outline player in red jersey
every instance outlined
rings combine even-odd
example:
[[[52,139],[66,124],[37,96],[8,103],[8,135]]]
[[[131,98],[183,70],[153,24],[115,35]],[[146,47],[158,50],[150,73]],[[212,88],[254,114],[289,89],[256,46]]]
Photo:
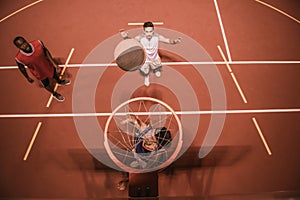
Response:
[[[70,80],[61,80],[56,72],[60,68],[54,61],[50,53],[40,40],[35,40],[31,42],[27,42],[23,37],[19,36],[13,40],[15,45],[19,50],[15,58],[15,59],[20,70],[27,80],[28,80],[31,84],[34,80],[28,76],[25,66],[27,66],[33,76],[34,76],[41,81],[45,89],[52,93],[54,98],[59,101],[64,101],[64,97],[60,94],[54,91],[54,88],[50,84],[49,78],[52,78],[56,80],[58,84],[62,85],[66,85],[70,84]]]

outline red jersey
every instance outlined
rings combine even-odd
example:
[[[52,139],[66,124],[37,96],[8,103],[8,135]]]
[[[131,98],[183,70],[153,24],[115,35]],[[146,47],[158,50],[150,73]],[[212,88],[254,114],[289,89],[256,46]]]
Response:
[[[26,66],[28,67],[28,68],[34,77],[35,76],[38,80],[42,80],[48,78],[53,78],[54,68],[52,64],[45,55],[44,48],[43,44],[39,40],[35,40],[31,42],[28,42],[32,49],[32,53],[26,53],[21,50],[19,50],[19,51],[15,58],[17,62],[21,63]]]

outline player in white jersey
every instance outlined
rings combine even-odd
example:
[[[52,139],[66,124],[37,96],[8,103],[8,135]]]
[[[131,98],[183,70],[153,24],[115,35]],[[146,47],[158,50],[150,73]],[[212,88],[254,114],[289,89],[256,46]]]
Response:
[[[180,42],[181,38],[180,37],[176,39],[173,40],[165,37],[154,32],[154,26],[152,22],[145,22],[143,26],[144,33],[135,37],[136,40],[140,42],[144,49],[146,54],[146,60],[144,64],[139,68],[141,73],[145,78],[144,84],[148,86],[150,85],[149,76],[151,69],[153,72],[159,78],[161,74],[161,70],[162,66],[160,57],[158,53],[159,46],[159,42],[163,42],[169,44],[176,44]],[[121,35],[124,39],[129,38],[128,33],[123,30],[122,29],[121,34]]]

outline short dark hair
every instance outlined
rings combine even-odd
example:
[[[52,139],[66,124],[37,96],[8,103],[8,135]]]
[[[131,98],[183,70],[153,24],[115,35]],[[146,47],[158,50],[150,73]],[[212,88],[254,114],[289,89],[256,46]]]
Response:
[[[155,136],[157,140],[159,147],[160,148],[170,143],[172,140],[171,132],[166,128],[164,127],[160,128],[159,127],[156,131]]]
[[[143,26],[144,29],[148,27],[150,27],[154,28],[154,26],[152,22],[148,21],[149,22],[145,22]]]
[[[17,47],[18,45],[18,43],[17,42],[21,40],[26,41],[22,36],[18,36],[14,38],[13,42]]]

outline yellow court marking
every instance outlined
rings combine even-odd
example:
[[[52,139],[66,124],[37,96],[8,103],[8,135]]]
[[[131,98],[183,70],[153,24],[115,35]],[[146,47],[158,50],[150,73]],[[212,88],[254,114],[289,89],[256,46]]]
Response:
[[[259,0],[255,0],[255,1],[264,5],[282,14],[296,22],[300,24],[300,21],[294,17],[292,17],[292,16],[277,8],[271,5],[266,3]]]
[[[229,63],[226,58],[220,46],[218,45],[217,47],[224,61],[231,76],[240,94],[242,98],[244,103],[247,103],[247,100],[237,80],[229,64]]]
[[[220,46],[218,45],[217,47],[223,59],[224,60],[228,70],[231,74],[232,70],[228,62],[227,61],[227,60]]]
[[[256,119],[253,117],[252,120],[255,125],[256,128],[261,138],[261,140],[262,140],[265,147],[269,155],[272,155],[272,153],[267,143],[261,130],[258,124]]]
[[[62,78],[63,75],[69,62],[74,51],[74,48],[72,48],[65,63],[63,68],[60,74],[59,78]],[[46,107],[49,108],[53,98],[53,95],[50,95],[49,99],[47,103]],[[55,93],[58,87],[58,84],[56,82],[54,89]]]
[[[247,103],[247,100],[238,82],[234,74],[235,73],[230,73],[233,80],[242,98],[244,103]]]
[[[128,26],[139,26],[144,24],[144,22],[130,22],[129,21]],[[154,26],[155,25],[164,25],[164,22],[152,22]]]
[[[23,160],[26,161],[28,156],[30,152],[36,137],[39,131],[42,124],[42,122],[39,122],[35,130],[34,134],[32,138],[25,154]]]
[[[5,17],[0,20],[0,23],[16,14],[34,5],[43,1],[44,0],[39,0],[37,1],[32,3],[26,6],[25,6],[18,10]]]

